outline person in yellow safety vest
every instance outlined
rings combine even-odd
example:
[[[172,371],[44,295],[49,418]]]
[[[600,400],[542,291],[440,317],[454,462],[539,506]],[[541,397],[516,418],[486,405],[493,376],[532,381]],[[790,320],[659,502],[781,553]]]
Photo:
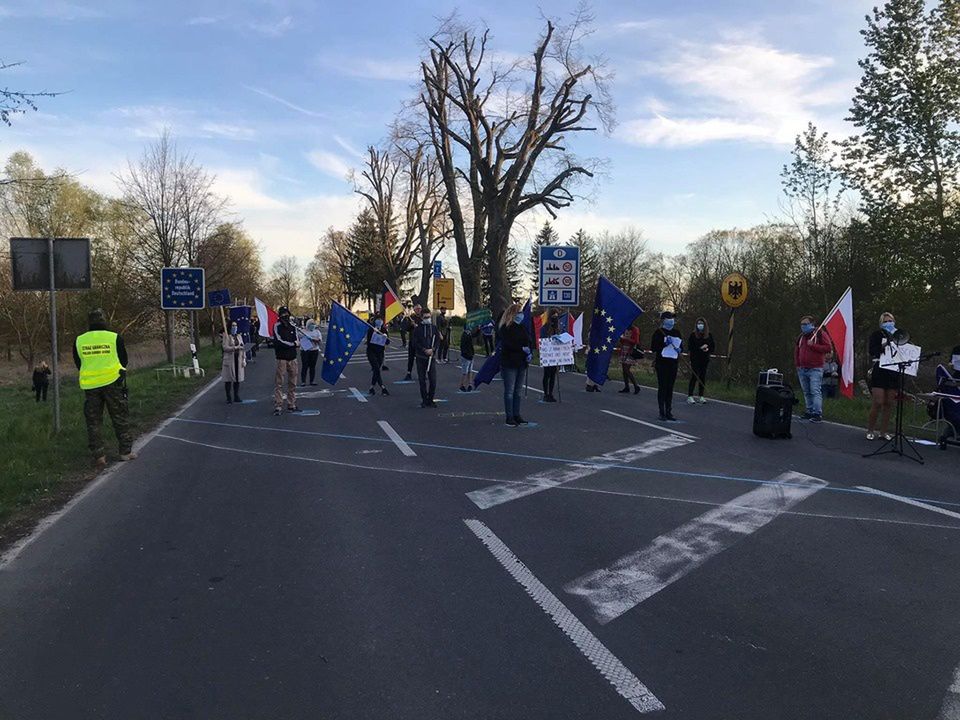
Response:
[[[127,353],[121,336],[107,329],[106,319],[102,310],[96,309],[89,313],[89,330],[77,337],[73,350],[74,361],[79,371],[79,384],[85,395],[84,412],[89,444],[96,466],[100,468],[106,466],[106,453],[102,437],[103,407],[107,407],[119,445],[120,458],[125,461],[135,459],[136,455],[132,450],[132,436],[129,428],[126,377]]]

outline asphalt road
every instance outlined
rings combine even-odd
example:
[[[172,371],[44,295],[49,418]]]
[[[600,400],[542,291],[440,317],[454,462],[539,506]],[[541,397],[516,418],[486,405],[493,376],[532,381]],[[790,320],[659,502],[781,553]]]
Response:
[[[543,404],[531,389],[522,413],[536,425],[514,429],[503,426],[499,381],[477,394],[458,394],[455,364],[439,367],[441,407],[421,410],[416,384],[397,384],[405,364],[394,349],[388,356],[390,397],[365,397],[370,371],[359,357],[333,393],[316,388],[298,404],[314,414],[271,416],[272,357],[262,353],[242,389],[252,403],[226,405],[218,384],[147,442],[137,461],[115,469],[39,534],[0,563],[0,719],[168,719],[633,718],[960,719],[960,621],[960,451],[923,448],[926,466],[893,457],[862,459],[869,446],[861,432],[833,425],[797,425],[793,440],[761,440],[751,434],[752,410],[720,403],[674,408],[682,423],[657,423],[655,392],[585,394],[582,376],[561,375],[562,403]],[[539,386],[539,369],[530,370],[530,386]]]

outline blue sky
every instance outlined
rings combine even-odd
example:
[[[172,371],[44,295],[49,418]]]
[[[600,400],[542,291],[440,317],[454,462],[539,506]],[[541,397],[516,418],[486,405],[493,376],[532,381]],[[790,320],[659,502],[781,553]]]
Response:
[[[101,191],[116,192],[115,174],[167,125],[184,148],[218,176],[218,188],[263,247],[267,263],[286,253],[309,259],[320,234],[329,226],[346,227],[359,205],[344,177],[367,144],[379,141],[404,100],[411,98],[422,44],[440,17],[459,7],[463,19],[485,21],[492,29],[494,50],[507,54],[529,53],[543,25],[538,4],[495,0],[466,4],[425,0],[329,2],[298,0],[169,0],[162,2],[123,0],[0,0],[3,61],[26,64],[5,73],[4,84],[16,89],[69,91],[0,133],[0,154],[26,148],[46,167],[62,166]],[[675,253],[709,229],[752,225],[778,216],[779,174],[795,135],[810,119],[836,136],[849,132],[843,121],[857,79],[863,17],[873,3],[866,0],[795,0],[789,4],[753,0],[604,0],[593,3],[597,26],[587,45],[606,56],[616,75],[613,85],[618,124],[612,135],[579,136],[571,146],[579,155],[609,158],[608,171],[593,191],[593,199],[564,210],[556,224],[564,237],[581,225],[591,231],[640,228],[654,250]],[[517,243],[525,243],[543,217],[531,216],[516,233]],[[565,0],[543,4],[555,18],[568,14],[577,3]]]

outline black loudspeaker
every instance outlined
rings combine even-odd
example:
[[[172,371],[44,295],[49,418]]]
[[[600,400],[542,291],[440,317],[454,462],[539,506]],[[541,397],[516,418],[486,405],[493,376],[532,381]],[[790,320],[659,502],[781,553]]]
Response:
[[[796,403],[793,391],[789,386],[781,385],[762,385],[757,388],[753,428],[754,434],[761,437],[774,438],[791,438],[791,426],[793,407]]]

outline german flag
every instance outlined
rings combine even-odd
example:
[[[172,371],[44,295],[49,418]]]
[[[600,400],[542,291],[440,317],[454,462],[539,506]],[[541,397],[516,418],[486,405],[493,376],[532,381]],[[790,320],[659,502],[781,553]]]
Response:
[[[382,307],[384,323],[386,324],[390,323],[392,319],[399,315],[403,312],[402,306],[398,297],[386,281],[383,282],[386,288],[383,294]]]

